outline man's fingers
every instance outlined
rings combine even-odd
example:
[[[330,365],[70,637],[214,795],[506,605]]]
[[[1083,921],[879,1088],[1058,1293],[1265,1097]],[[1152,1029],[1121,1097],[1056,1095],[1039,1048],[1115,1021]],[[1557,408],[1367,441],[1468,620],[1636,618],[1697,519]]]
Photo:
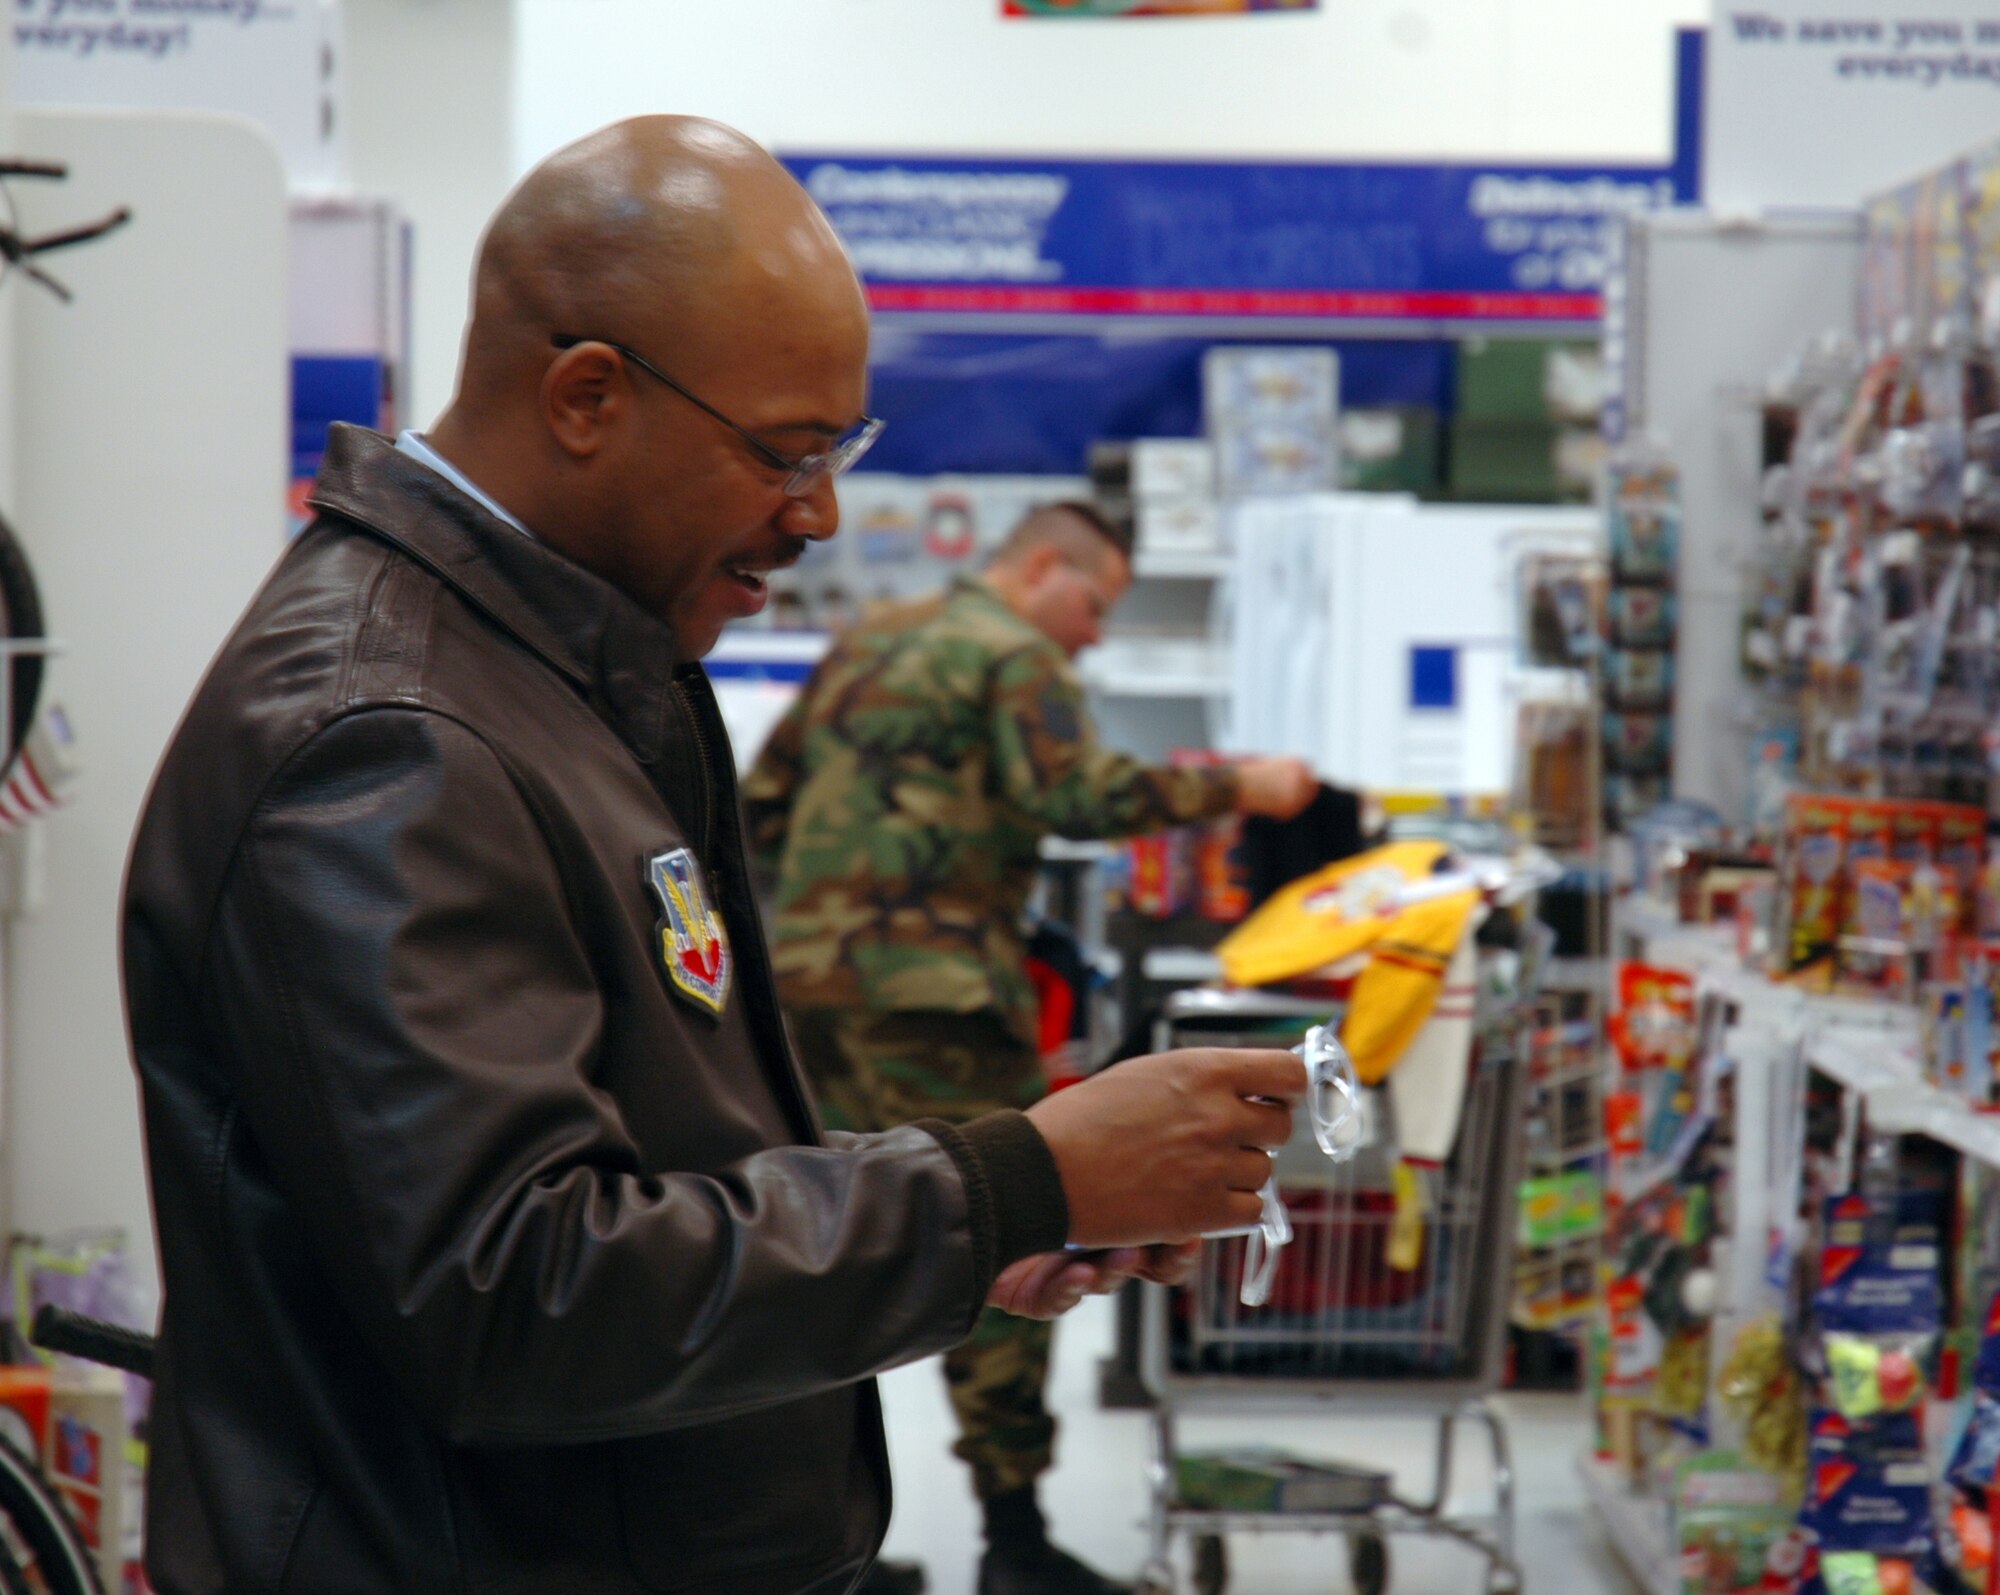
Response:
[[[1255,1190],[1243,1191],[1233,1189],[1224,1196],[1222,1221],[1210,1227],[1217,1230],[1247,1229],[1258,1224],[1262,1218],[1263,1204]],[[1269,1172],[1267,1160],[1265,1167],[1265,1178]]]
[[[1272,1178],[1273,1164],[1268,1153],[1248,1148],[1240,1148],[1229,1154],[1226,1161],[1224,1183],[1231,1192],[1258,1192]]]
[[[1304,1099],[1309,1084],[1302,1060],[1287,1050],[1276,1048],[1233,1049],[1215,1054],[1237,1096],[1268,1098],[1295,1105]]]
[[[1294,1126],[1293,1110],[1289,1107],[1245,1099],[1241,1104],[1242,1116],[1240,1121],[1243,1145],[1274,1149],[1284,1146],[1291,1138]]]

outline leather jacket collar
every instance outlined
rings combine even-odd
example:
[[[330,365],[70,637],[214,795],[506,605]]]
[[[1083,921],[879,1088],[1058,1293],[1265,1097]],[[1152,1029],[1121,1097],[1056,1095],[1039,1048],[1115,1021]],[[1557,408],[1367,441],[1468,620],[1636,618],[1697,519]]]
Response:
[[[428,467],[397,450],[391,440],[361,427],[338,423],[332,428],[324,464],[309,502],[315,509],[366,527],[424,565],[492,621],[550,664],[597,704],[639,760],[652,765],[661,755],[674,680],[700,666],[677,667],[673,631],[606,582],[544,544],[499,521]]]

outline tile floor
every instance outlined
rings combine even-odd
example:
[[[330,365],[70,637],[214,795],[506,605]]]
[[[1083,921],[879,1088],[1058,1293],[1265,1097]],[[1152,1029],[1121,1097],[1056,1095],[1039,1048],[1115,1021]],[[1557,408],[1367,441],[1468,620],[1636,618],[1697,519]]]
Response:
[[[1113,1344],[1114,1322],[1109,1301],[1092,1300],[1072,1314],[1058,1332],[1052,1403],[1062,1421],[1056,1470],[1043,1482],[1043,1498],[1057,1540],[1113,1576],[1131,1577],[1144,1560],[1148,1421],[1142,1413],[1100,1411],[1096,1401],[1097,1362]],[[1519,1483],[1518,1526],[1526,1595],[1634,1595],[1583,1499],[1573,1464],[1588,1429],[1578,1397],[1509,1397],[1504,1403]],[[883,1383],[898,1501],[886,1554],[926,1562],[932,1595],[973,1595],[980,1528],[965,1469],[948,1451],[956,1430],[934,1362],[888,1375]],[[1364,1460],[1396,1467],[1401,1490],[1422,1491],[1433,1429],[1411,1423],[1286,1416],[1280,1418],[1224,1416],[1185,1420],[1183,1444],[1270,1443],[1306,1454]],[[1349,1589],[1341,1542],[1297,1534],[1234,1537],[1229,1544],[1232,1595],[1335,1595]],[[1476,1556],[1439,1539],[1393,1540],[1390,1587],[1395,1595],[1478,1595],[1480,1564]],[[1456,1501],[1469,1513],[1490,1502],[1490,1475],[1473,1431],[1463,1431]]]

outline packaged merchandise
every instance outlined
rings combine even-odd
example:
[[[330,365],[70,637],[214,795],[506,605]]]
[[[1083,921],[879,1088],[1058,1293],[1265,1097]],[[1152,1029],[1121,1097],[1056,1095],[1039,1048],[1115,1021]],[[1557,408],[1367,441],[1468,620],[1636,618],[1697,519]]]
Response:
[[[1133,839],[1125,846],[1130,859],[1129,905],[1133,913],[1150,918],[1171,918],[1191,910],[1195,899],[1193,851],[1188,830],[1179,828],[1157,834]]]
[[[1697,1009],[1694,980],[1685,970],[1634,963],[1620,965],[1618,981],[1619,1008],[1609,1028],[1622,1068],[1632,1072],[1658,1068],[1683,1069],[1694,1056],[1698,1040]]]
[[[1808,1480],[1799,1522],[1814,1538],[1823,1571],[1830,1556],[1856,1554],[1917,1560],[1928,1555],[1934,1543],[1930,1470],[1915,1417],[1907,1414],[1866,1426],[1854,1424],[1837,1412],[1815,1413],[1810,1430]]]
[[[1604,716],[1606,767],[1610,774],[1628,776],[1664,776],[1671,751],[1671,720],[1663,714],[1650,712],[1627,712],[1621,710]]]
[[[1241,921],[1249,911],[1248,863],[1244,849],[1244,833],[1241,817],[1227,816],[1210,822],[1196,830],[1193,843],[1197,909],[1202,918],[1219,923],[1233,924]]]
[[[1608,594],[1608,610],[1611,639],[1614,646],[1627,649],[1654,649],[1666,647],[1673,639],[1675,616],[1674,596],[1668,588],[1642,586],[1619,586]]]
[[[1717,1394],[1725,1410],[1740,1424],[1743,1433],[1742,1458],[1754,1467],[1780,1480],[1803,1481],[1807,1463],[1808,1403],[1804,1384],[1789,1350],[1782,1325],[1775,1316],[1756,1319],[1739,1329],[1717,1376]]]
[[[1664,648],[1646,649],[1612,648],[1605,657],[1605,685],[1610,702],[1622,709],[1653,713],[1665,710],[1671,702],[1673,683],[1673,654]]]
[[[1670,582],[1677,566],[1679,519],[1678,473],[1670,466],[1614,469],[1610,492],[1610,537],[1614,575],[1619,583]]]
[[[1838,948],[1838,979],[1846,989],[1901,997],[1909,985],[1909,936],[1912,865],[1882,856],[1855,861],[1850,874],[1844,933]]]
[[[1677,1467],[1673,1488],[1681,1595],[1759,1595],[1771,1548],[1795,1528],[1795,1502],[1782,1483],[1728,1451],[1704,1451]]]
[[[1814,1349],[1826,1399],[1840,1417],[1855,1423],[1912,1413],[1924,1399],[1935,1376],[1943,1325],[1939,1232],[1935,1219],[1912,1197],[1884,1204],[1852,1192],[1828,1199],[1818,1288],[1813,1299]]]
[[[1787,802],[1787,824],[1781,876],[1781,895],[1786,972],[1801,969],[1833,953],[1843,920],[1849,821],[1853,806],[1848,800],[1799,794]]]

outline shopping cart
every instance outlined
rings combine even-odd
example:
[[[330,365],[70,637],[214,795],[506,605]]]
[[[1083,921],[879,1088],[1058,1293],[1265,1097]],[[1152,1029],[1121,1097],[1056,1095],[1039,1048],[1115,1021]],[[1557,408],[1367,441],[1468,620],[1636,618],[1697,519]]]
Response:
[[[1345,1538],[1351,1579],[1359,1595],[1380,1595],[1389,1582],[1388,1536],[1411,1533],[1450,1537],[1483,1557],[1487,1591],[1518,1591],[1512,1471],[1504,1423],[1486,1399],[1501,1381],[1511,1287],[1521,1111],[1517,1005],[1483,994],[1455,1147],[1441,1165],[1415,1172],[1401,1165],[1388,1091],[1363,1092],[1363,1148],[1346,1162],[1328,1160],[1305,1127],[1277,1157],[1276,1174],[1294,1229],[1261,1307],[1242,1305],[1247,1240],[1232,1236],[1207,1242],[1192,1282],[1172,1290],[1148,1286],[1141,1319],[1139,1373],[1154,1397],[1149,1559],[1139,1589],[1166,1595],[1175,1589],[1171,1549],[1176,1534],[1190,1537],[1197,1595],[1220,1595],[1228,1581],[1225,1535],[1297,1530]],[[1183,1414],[1321,1410],[1331,1417],[1407,1418],[1436,1424],[1435,1485],[1423,1501],[1400,1498],[1382,1473],[1338,1465],[1315,1472],[1317,1510],[1259,1510],[1191,1504],[1184,1495],[1177,1427]],[[1171,997],[1156,1028],[1156,1045],[1290,1046],[1328,1015],[1328,1003],[1267,992],[1196,990]],[[1495,1511],[1481,1519],[1448,1512],[1456,1430],[1463,1421],[1481,1429],[1491,1443]]]

